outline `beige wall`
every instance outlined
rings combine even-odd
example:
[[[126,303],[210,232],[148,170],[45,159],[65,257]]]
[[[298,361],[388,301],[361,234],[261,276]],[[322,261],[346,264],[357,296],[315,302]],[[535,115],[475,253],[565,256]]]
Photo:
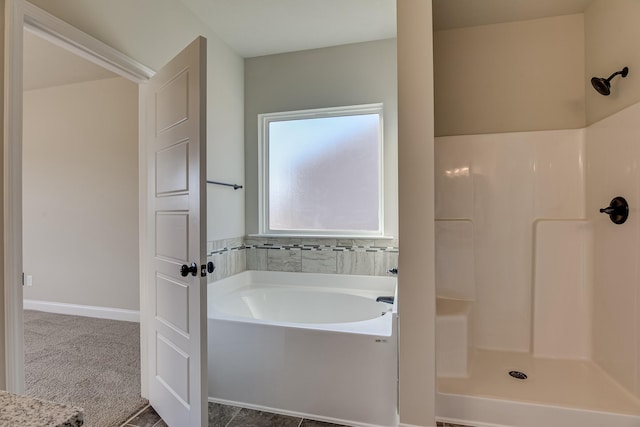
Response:
[[[585,79],[587,83],[586,102],[587,100],[586,120],[589,125],[640,101],[640,55],[638,48],[640,37],[640,26],[637,21],[640,14],[640,2],[633,0],[594,0],[585,12],[586,54],[586,69]],[[604,97],[593,90],[589,82],[592,76],[606,77],[628,65],[630,71],[626,78],[616,77],[612,82],[611,95]]]
[[[401,250],[399,261],[398,291],[400,351],[399,392],[400,420],[403,425],[435,426],[435,307],[434,190],[434,137],[432,4],[431,0],[398,0],[398,76],[399,144],[399,213]]]
[[[138,230],[138,86],[120,77],[101,80],[29,91],[24,93],[23,174],[23,260],[25,275],[33,275],[33,286],[23,288],[26,299],[135,310],[139,310]]]
[[[436,136],[579,128],[585,126],[584,41],[584,23],[582,14],[434,32],[435,98],[435,122]]]
[[[2,285],[0,288],[0,389],[6,389],[6,372],[4,368],[6,365],[6,349],[5,321],[4,262],[4,244],[0,246],[0,277],[2,277]],[[5,0],[0,0],[0,45],[4,46]],[[0,55],[0,75],[4,82],[4,70],[5,66],[4,49],[2,49]],[[4,185],[4,149],[0,155],[0,180]],[[4,224],[4,196],[0,200],[0,217]],[[0,93],[4,101],[4,85],[0,86]],[[0,232],[0,240],[4,242],[4,228]],[[4,102],[0,106],[1,113],[4,118]],[[0,129],[4,134],[4,119],[0,124]]]
[[[584,13],[536,20],[441,31],[434,33],[436,128],[436,136],[518,131],[580,128],[594,123],[640,101],[640,79],[633,77],[640,69],[640,59],[636,47],[640,32],[636,19],[640,12],[640,3],[633,0],[593,0]],[[612,94],[605,98],[593,90],[590,83],[591,76],[606,77],[627,65],[631,70],[627,78],[616,77],[612,84]]]
[[[384,102],[385,218],[385,235],[397,237],[397,86],[396,63],[396,39],[385,40],[246,59],[245,65],[245,162],[247,187],[246,192],[246,229],[248,234],[258,233],[258,114],[265,113]]]
[[[198,36],[202,35],[207,38],[208,74],[207,133],[208,137],[207,172],[210,180],[244,183],[243,108],[243,60],[228,47],[214,32],[187,9],[180,1],[170,0],[115,0],[106,2],[98,0],[58,0],[54,2],[47,0],[31,0],[31,2],[142,63],[154,69],[160,68]],[[241,191],[234,191],[224,187],[208,185],[208,241],[240,236],[244,236],[244,199]]]

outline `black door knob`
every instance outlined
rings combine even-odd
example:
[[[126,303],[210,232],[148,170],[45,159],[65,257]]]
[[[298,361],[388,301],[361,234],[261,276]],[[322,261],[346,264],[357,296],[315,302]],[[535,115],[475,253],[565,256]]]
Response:
[[[190,267],[185,264],[181,266],[180,271],[181,276],[186,277],[191,272],[192,276],[196,276],[198,268],[196,263],[192,263]]]
[[[202,277],[206,277],[207,273],[212,273],[215,269],[214,263],[210,261],[206,264],[203,264],[201,267],[201,275]]]

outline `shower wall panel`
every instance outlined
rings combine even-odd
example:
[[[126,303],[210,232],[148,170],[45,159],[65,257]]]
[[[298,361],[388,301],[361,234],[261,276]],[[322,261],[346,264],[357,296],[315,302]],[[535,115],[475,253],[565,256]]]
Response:
[[[534,222],[539,219],[581,219],[585,216],[583,157],[584,130],[561,130],[444,137],[436,138],[435,150],[436,196],[436,220],[467,220],[473,222],[473,252],[475,263],[474,342],[478,348],[521,351],[530,351],[532,342],[533,266]],[[459,245],[468,245],[467,239],[458,239]],[[455,253],[455,248],[449,247],[448,252]]]
[[[592,289],[590,277],[590,265],[592,257],[592,230],[589,222],[585,220],[540,220],[535,223],[535,242],[533,304],[533,354],[537,357],[574,359],[591,359],[592,333]]]
[[[435,235],[437,251],[436,256],[436,293],[438,298],[445,298],[471,301],[475,300],[475,262],[473,228],[473,223],[468,220],[441,220],[435,222]]]
[[[594,226],[594,360],[627,389],[640,396],[640,211],[640,104],[636,104],[594,124],[587,128],[587,200],[588,216]],[[606,215],[599,213],[599,208],[606,207],[614,196],[625,196],[630,206],[630,216],[624,224],[618,225],[612,223]]]

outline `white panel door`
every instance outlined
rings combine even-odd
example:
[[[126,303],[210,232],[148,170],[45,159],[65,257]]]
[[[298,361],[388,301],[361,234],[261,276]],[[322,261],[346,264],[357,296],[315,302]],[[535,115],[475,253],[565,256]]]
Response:
[[[206,277],[201,276],[201,266],[206,260],[206,193],[205,189],[206,129],[206,39],[199,37],[156,74],[142,91],[146,114],[144,133],[147,147],[148,247],[147,264],[148,268],[147,327],[149,390],[150,403],[170,427],[206,427],[207,415]]]

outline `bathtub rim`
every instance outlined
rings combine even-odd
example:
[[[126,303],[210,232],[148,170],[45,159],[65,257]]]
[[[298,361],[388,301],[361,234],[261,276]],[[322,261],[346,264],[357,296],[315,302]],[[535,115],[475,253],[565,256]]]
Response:
[[[208,283],[207,302],[207,319],[213,321],[218,321],[248,323],[269,326],[320,331],[347,333],[385,337],[395,336],[393,324],[397,316],[397,277],[353,275],[346,275],[319,273],[281,272],[253,270],[247,270],[235,275],[216,281]],[[299,323],[257,319],[226,314],[216,309],[212,300],[216,294],[224,296],[240,290],[263,287],[267,286],[280,288],[307,287],[316,290],[323,287],[328,291],[334,291],[361,296],[356,291],[371,292],[375,291],[381,295],[390,293],[392,285],[395,299],[391,311],[384,315],[375,318],[358,321],[341,323]],[[333,279],[339,279],[329,287],[326,286],[327,281]],[[227,289],[218,289],[211,291],[214,287],[227,285]],[[255,278],[263,279],[256,283]],[[299,282],[302,278],[307,282]],[[347,292],[354,289],[355,293]]]

